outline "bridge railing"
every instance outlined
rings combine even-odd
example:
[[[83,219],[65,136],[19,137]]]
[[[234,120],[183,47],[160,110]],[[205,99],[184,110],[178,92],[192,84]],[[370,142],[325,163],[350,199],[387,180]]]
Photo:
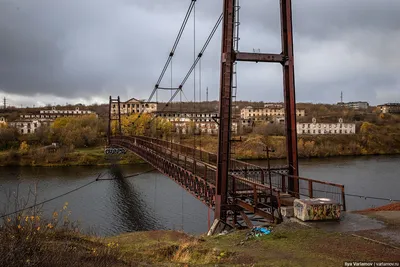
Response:
[[[157,144],[148,142],[144,140],[126,136],[116,136],[111,139],[111,144],[127,147],[128,148],[140,156],[161,172],[167,175],[178,183],[188,191],[207,205],[211,207],[215,206],[215,185],[211,182],[215,182],[215,169],[208,168],[204,163],[184,158],[180,154],[175,152],[168,148],[163,147]]]
[[[270,173],[265,169],[253,164],[233,159],[230,162],[231,177],[243,177],[245,180],[254,184],[262,185],[269,188],[269,175],[271,175],[271,183],[272,187],[277,189],[284,193],[290,194],[300,198],[313,198],[317,197],[326,198],[330,198],[341,204],[345,211],[346,207],[344,189],[343,185],[320,181],[307,178],[289,175],[286,172],[273,170]],[[135,136],[135,138],[146,141],[150,143],[156,144],[164,148],[168,148],[167,154],[177,153],[192,165],[185,165],[191,172],[198,173],[200,170],[206,173],[205,176],[208,182],[215,184],[216,173],[215,168],[217,165],[217,156],[216,154],[176,143],[144,136]],[[299,183],[299,193],[288,190],[288,185],[291,181]],[[201,165],[200,161],[204,164],[203,168],[195,166]],[[248,184],[243,184],[242,188],[248,186]],[[159,148],[161,153],[166,151]]]
[[[279,188],[283,193],[287,193],[299,198],[329,198],[337,202],[341,205],[343,210],[346,210],[346,205],[345,192],[344,185],[306,178],[298,176],[289,175],[285,173],[277,171],[271,171],[271,176],[272,186]],[[292,191],[288,188],[289,183],[299,183],[299,193]]]
[[[183,154],[189,157],[195,158],[195,159],[209,164],[213,166],[217,166],[217,155],[214,153],[191,147],[168,141],[149,137],[139,136],[135,136],[136,138],[149,141],[149,142],[156,143],[162,146],[167,147],[174,151],[179,151],[179,153]],[[259,183],[263,184],[267,184],[265,173],[265,167],[264,169],[259,166],[255,165],[245,162],[234,159],[231,159],[229,164],[230,172],[236,175],[243,176],[249,180]]]

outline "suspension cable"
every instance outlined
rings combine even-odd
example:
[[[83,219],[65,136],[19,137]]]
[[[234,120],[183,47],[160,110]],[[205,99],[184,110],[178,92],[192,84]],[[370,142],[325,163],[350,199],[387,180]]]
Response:
[[[182,81],[179,87],[172,96],[160,112],[163,112],[169,104],[176,97],[181,90],[183,94],[183,87],[193,70],[196,66],[203,55],[213,37],[221,22],[223,18],[223,14],[221,14],[206,41],[202,49],[198,55],[195,61],[190,68],[188,72]],[[153,119],[148,122],[151,123],[158,115],[151,118]]]
[[[193,158],[195,158],[196,140],[196,123],[197,119],[196,108],[196,68],[194,68],[193,73],[193,110],[194,112],[192,116],[194,128],[193,126]],[[193,59],[195,62],[196,58],[196,11],[194,7],[193,16]],[[196,161],[192,162],[195,163],[195,162]]]
[[[147,102],[151,102],[151,101],[161,82],[170,63],[181,38],[192,11],[195,5],[196,1],[197,0],[191,0],[191,2],[189,6],[184,19],[182,23],[179,31],[173,46],[165,64],[154,88]],[[134,120],[133,125],[143,113],[144,109],[139,113],[138,117]]]

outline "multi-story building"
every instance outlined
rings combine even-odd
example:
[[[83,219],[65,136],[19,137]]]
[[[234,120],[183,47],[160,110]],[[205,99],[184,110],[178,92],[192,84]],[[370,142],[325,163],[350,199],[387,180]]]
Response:
[[[350,102],[346,103],[342,102],[338,102],[337,105],[349,108],[356,110],[365,110],[369,108],[369,103],[364,101],[359,101],[355,102]]]
[[[203,133],[212,134],[217,134],[219,129],[217,121],[218,113],[214,112],[187,112],[183,113],[175,112],[156,112],[157,116],[166,119],[172,123],[176,132],[184,134],[188,133],[191,127],[195,127],[195,128]],[[237,122],[232,122],[232,127],[231,129],[233,133],[237,133],[238,127]]]
[[[21,114],[20,117],[22,119],[54,119],[62,117],[74,117],[88,115],[89,115],[93,114],[98,115],[92,111],[88,110],[83,110],[78,107],[74,109],[68,110],[70,109],[56,109],[56,107],[52,107],[51,109],[45,109],[38,111],[40,112],[25,114]]]
[[[147,113],[152,113],[157,111],[157,103],[153,102],[147,102],[144,100],[139,100],[135,98],[132,98],[125,102],[120,102],[120,110],[121,114],[125,114],[123,115],[129,114],[142,113],[140,112]],[[118,104],[114,102],[112,103],[111,112],[113,114],[118,114]]]
[[[2,127],[7,126],[7,122],[5,118],[4,117],[0,117],[0,127]]]
[[[35,133],[39,127],[43,126],[44,125],[49,125],[54,121],[50,119],[45,120],[41,119],[21,119],[16,121],[10,122],[10,126],[18,129],[18,131],[22,134],[28,134]]]
[[[309,134],[313,135],[330,134],[355,134],[356,132],[356,127],[355,123],[345,123],[344,124],[343,119],[340,118],[337,123],[320,123],[314,118],[313,118],[311,123],[297,123],[297,133],[300,135],[304,135]]]
[[[52,107],[49,109],[45,109],[35,112],[27,114],[21,114],[19,120],[14,121],[9,123],[11,127],[16,127],[21,134],[28,134],[36,132],[37,128],[44,125],[50,125],[56,119],[62,117],[77,117],[87,115],[93,115],[91,114],[98,115],[94,112],[89,110],[81,109],[78,106],[74,109],[56,109],[56,107]]]
[[[283,104],[281,103],[265,103],[264,106],[266,108],[283,108]]]
[[[378,110],[382,113],[400,113],[400,103],[385,103],[387,104],[379,105],[377,106]]]
[[[254,108],[250,106],[247,107],[242,109],[241,112],[241,118],[244,119],[252,119],[256,121],[268,120],[269,118],[280,117],[284,117],[285,115],[285,109],[282,107],[264,107]],[[296,109],[296,115],[299,117],[304,117],[305,115],[305,110],[303,109]]]

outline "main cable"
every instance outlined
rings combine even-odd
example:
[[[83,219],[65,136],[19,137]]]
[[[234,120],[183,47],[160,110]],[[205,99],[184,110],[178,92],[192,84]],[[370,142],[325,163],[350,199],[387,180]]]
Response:
[[[154,88],[147,101],[147,102],[151,102],[151,101],[161,82],[170,63],[181,38],[192,11],[196,2],[196,0],[191,0],[191,2],[189,6],[184,19],[182,23],[179,31],[173,46],[165,64]],[[133,126],[138,119],[143,114],[144,110],[145,109],[142,109],[137,117],[132,124]]]
[[[193,70],[196,66],[203,55],[213,37],[221,22],[223,18],[223,12],[218,19],[215,25],[207,39],[202,49],[198,55],[198,56],[190,68],[188,72],[182,81],[178,89],[175,90],[175,92],[163,108],[159,113],[161,113],[169,106],[170,102],[174,100],[178,93],[181,91],[183,92],[183,86],[184,86]],[[158,114],[152,118],[149,122],[150,123],[158,116]]]

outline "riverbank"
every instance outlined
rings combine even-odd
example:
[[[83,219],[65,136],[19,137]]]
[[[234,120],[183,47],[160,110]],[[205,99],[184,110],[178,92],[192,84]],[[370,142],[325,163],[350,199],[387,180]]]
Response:
[[[361,134],[341,136],[335,135],[302,136],[298,138],[298,154],[299,158],[323,158],[341,156],[387,155],[400,154],[400,131],[395,134],[387,136],[383,134],[374,136],[370,135],[366,136]],[[267,146],[274,149],[274,152],[269,155],[271,159],[282,159],[286,157],[286,140],[284,136],[267,136],[256,134],[251,134],[246,136],[242,136],[240,140],[232,144],[232,152],[234,157],[241,160],[253,160],[268,159],[264,148]],[[196,144],[196,147],[210,152],[217,153],[218,139],[216,136],[196,136],[195,138],[189,137],[180,140],[182,144],[189,146]]]
[[[23,166],[46,167],[84,166],[108,166],[112,164],[118,164],[122,165],[129,164],[140,164],[145,162],[142,159],[133,153],[128,151],[126,154],[120,155],[105,155],[104,151],[104,147],[92,147],[94,148],[75,149],[71,151],[59,150],[55,152],[40,152],[32,150],[32,151],[23,152],[14,150],[4,151],[0,152],[0,166]]]
[[[44,240],[40,240],[42,249],[24,257],[23,254],[14,255],[15,259],[33,266],[78,266],[82,267],[93,266],[99,267],[106,266],[237,266],[342,266],[344,261],[400,261],[398,250],[346,234],[330,233],[320,230],[303,226],[293,222],[288,222],[274,227],[271,234],[247,239],[248,229],[221,236],[191,236],[184,233],[173,231],[153,231],[129,233],[103,239],[64,231],[51,232]],[[6,252],[9,245],[3,242],[0,245],[0,252]],[[18,266],[18,264],[12,265],[8,261],[8,266]],[[23,249],[25,240],[21,240]],[[4,257],[0,261],[5,261]]]
[[[387,134],[385,132],[370,134],[341,135],[300,136],[298,139],[298,154],[299,158],[321,158],[351,156],[392,155],[400,154],[400,129],[399,132]],[[64,149],[60,149],[53,153],[40,151],[31,148],[29,151],[11,150],[0,152],[0,166],[104,166],[112,163],[127,164],[132,164],[143,163],[144,161],[134,154],[130,152],[117,158],[104,155],[104,147],[92,147],[94,148],[76,149],[69,151]],[[286,140],[284,136],[266,136],[258,134],[249,134],[241,137],[241,140],[232,143],[232,152],[234,157],[240,160],[259,160],[268,159],[264,148],[267,146],[275,150],[269,154],[270,159],[282,159],[286,158]],[[217,154],[218,140],[217,136],[201,135],[203,136],[186,136],[180,139],[176,137],[173,141],[191,147],[195,144],[196,148]]]

